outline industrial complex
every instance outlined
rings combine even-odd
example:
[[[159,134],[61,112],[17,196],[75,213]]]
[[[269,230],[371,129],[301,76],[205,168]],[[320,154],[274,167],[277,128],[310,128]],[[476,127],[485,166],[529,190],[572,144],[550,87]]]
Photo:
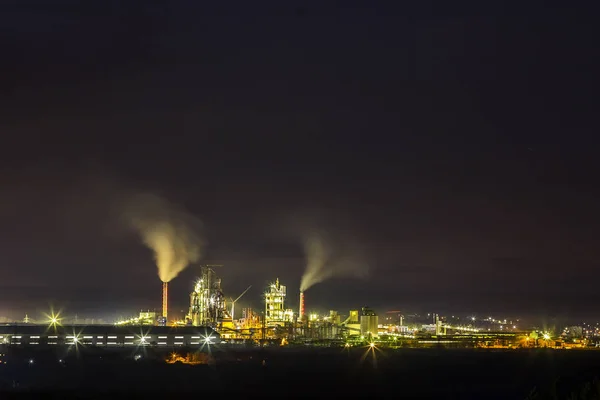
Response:
[[[216,265],[201,266],[200,273],[189,296],[189,307],[184,319],[169,319],[169,298],[168,283],[162,283],[162,312],[142,311],[138,316],[117,322],[111,325],[62,325],[55,316],[45,324],[20,323],[0,325],[0,346],[94,346],[108,348],[147,347],[171,349],[179,347],[183,348],[200,349],[213,344],[302,344],[351,346],[365,344],[399,347],[506,347],[511,348],[534,347],[584,347],[586,342],[574,340],[564,341],[551,339],[548,333],[525,332],[517,330],[511,321],[492,321],[500,323],[486,329],[471,323],[462,324],[450,323],[436,313],[428,315],[428,323],[406,324],[404,315],[397,311],[391,311],[382,319],[373,309],[366,307],[350,310],[344,317],[334,309],[325,315],[307,312],[305,293],[299,290],[298,310],[288,307],[286,301],[289,293],[286,286],[276,279],[263,290],[264,309],[244,308],[236,314],[235,307],[237,301],[249,291],[249,287],[235,299],[226,297],[221,286],[221,279],[216,272]]]

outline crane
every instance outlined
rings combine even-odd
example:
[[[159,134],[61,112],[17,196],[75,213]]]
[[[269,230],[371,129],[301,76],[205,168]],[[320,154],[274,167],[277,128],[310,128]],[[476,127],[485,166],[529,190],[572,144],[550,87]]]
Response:
[[[235,304],[252,286],[250,285],[247,289],[242,292],[234,301],[232,298],[231,315],[232,321],[234,320],[234,316]]]

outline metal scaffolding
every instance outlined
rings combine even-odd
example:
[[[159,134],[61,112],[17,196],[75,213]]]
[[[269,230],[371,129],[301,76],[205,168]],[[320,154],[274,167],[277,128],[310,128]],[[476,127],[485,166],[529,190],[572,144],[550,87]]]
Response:
[[[190,306],[187,318],[189,323],[194,326],[208,326],[217,328],[224,318],[231,318],[226,308],[224,295],[221,286],[221,280],[212,268],[217,266],[211,265],[209,266],[203,266],[201,270],[201,276],[196,283],[194,289],[190,295]]]
[[[283,325],[286,321],[286,311],[284,307],[284,303],[286,295],[286,286],[280,284],[279,280],[277,278],[276,282],[269,285],[265,294],[265,321],[267,326],[269,327],[277,325]]]

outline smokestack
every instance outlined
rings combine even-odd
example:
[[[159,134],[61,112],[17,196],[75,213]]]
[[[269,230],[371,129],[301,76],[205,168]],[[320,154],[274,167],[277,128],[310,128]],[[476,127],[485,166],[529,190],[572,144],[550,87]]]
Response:
[[[168,313],[168,284],[167,282],[163,282],[162,297],[162,315],[167,321]]]
[[[300,295],[299,312],[299,319],[301,319],[304,317],[305,313],[305,307],[304,296],[304,292],[302,291],[300,291]]]

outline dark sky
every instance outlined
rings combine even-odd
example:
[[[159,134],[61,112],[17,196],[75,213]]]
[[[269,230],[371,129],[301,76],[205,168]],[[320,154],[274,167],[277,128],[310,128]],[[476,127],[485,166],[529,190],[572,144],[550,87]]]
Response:
[[[304,261],[300,237],[308,231],[326,232],[339,251],[370,268],[367,279],[333,278],[307,291],[307,308],[346,310],[366,305],[387,309],[455,312],[592,315],[599,300],[599,174],[597,29],[592,10],[524,3],[516,7],[421,1],[409,2],[344,1],[344,8],[292,1],[243,2],[163,1],[2,1],[0,16],[0,133],[0,316],[47,310],[49,302],[89,316],[131,312],[160,305],[160,285],[150,251],[114,215],[120,201],[132,192],[152,192],[177,204],[204,221],[205,246],[202,262],[222,264],[223,287],[233,297],[252,284],[244,303],[259,306],[262,287],[277,276],[287,284],[294,309]],[[198,265],[189,268],[171,283],[172,308],[184,308]]]

